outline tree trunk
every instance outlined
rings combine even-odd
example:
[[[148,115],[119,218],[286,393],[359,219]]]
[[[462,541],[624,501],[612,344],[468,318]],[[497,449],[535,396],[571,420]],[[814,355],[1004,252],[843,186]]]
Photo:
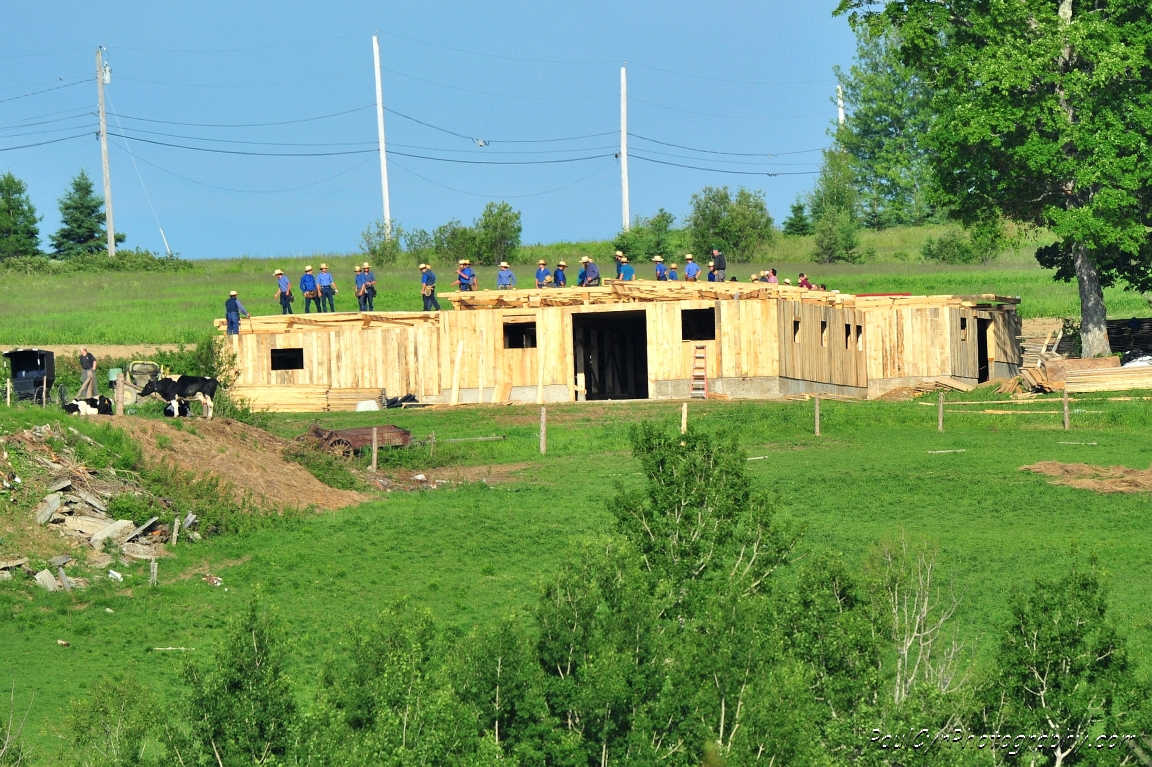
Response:
[[[1076,242],[1073,246],[1073,258],[1081,303],[1081,331],[1082,357],[1087,358],[1111,355],[1111,350],[1107,334],[1106,313],[1102,289],[1096,267],[1085,245]]]

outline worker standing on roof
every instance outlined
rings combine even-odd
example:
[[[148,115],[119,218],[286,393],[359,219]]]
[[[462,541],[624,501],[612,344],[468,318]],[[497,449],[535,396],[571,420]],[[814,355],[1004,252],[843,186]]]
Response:
[[[557,267],[553,275],[553,285],[557,288],[566,288],[566,274],[565,270],[567,265],[565,261],[562,260],[558,262]]]
[[[715,265],[716,277],[715,281],[720,282],[726,281],[726,255],[715,247],[712,251],[712,261]]]
[[[377,294],[376,285],[376,278],[368,262],[362,263],[362,270],[364,277],[366,301],[366,306],[368,311],[374,311],[374,300]]]
[[[469,259],[463,259],[458,262],[457,279],[453,284],[457,285],[459,290],[464,292],[477,290],[477,279],[475,271],[471,267],[471,263]]]
[[[668,281],[679,281],[678,274],[678,263],[672,263],[669,268],[667,273],[667,277]]]
[[[511,271],[508,263],[503,260],[497,273],[497,290],[509,290],[516,288],[516,278],[513,272]]]
[[[707,276],[707,282],[717,282],[718,280],[717,271],[716,267],[715,262],[710,261],[708,265],[709,269]]]
[[[694,256],[688,253],[685,257],[686,262],[685,269],[685,280],[691,282],[696,282],[701,269],[699,265],[694,262]]]
[[[616,250],[614,256],[616,264],[616,278],[621,280],[622,268],[623,260],[625,257],[622,251]]]
[[[597,287],[601,285],[601,275],[598,268],[593,259],[589,257],[585,257],[582,261],[585,261],[585,287]]]
[[[282,314],[293,314],[292,307],[293,297],[291,291],[291,282],[281,269],[276,269],[273,274],[277,279],[277,291],[276,296],[282,308]]]
[[[429,265],[423,263],[418,266],[421,272],[421,292],[423,300],[423,311],[440,311],[440,306],[436,297],[436,276]]]
[[[535,277],[536,288],[539,289],[549,287],[552,281],[552,275],[550,271],[547,267],[547,261],[541,258],[538,262],[538,268]]]
[[[357,299],[359,309],[361,312],[366,311],[366,305],[364,291],[364,276],[359,265],[354,265],[355,294]]]
[[[658,255],[653,258],[655,265],[655,277],[657,281],[667,281],[667,269],[663,263],[663,258]]]
[[[327,264],[321,262],[320,267],[320,273],[317,278],[317,282],[320,292],[321,311],[335,312],[334,303],[334,297],[338,290],[335,284],[334,279],[328,269]]]
[[[618,278],[623,281],[634,281],[636,278],[635,269],[631,266],[627,257],[621,257],[619,263],[619,273]]]
[[[299,287],[305,299],[305,313],[310,313],[311,304],[315,303],[318,312],[323,312],[319,296],[319,288],[312,268],[309,264],[305,269],[300,281]]]
[[[230,292],[229,297],[225,304],[225,317],[227,325],[227,335],[238,335],[241,314],[246,318],[250,318],[249,314],[243,305],[239,300],[237,291],[234,290]]]

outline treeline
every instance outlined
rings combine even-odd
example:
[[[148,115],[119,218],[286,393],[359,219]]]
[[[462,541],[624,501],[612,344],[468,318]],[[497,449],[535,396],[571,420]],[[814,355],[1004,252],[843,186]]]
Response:
[[[985,669],[974,666],[971,641],[954,619],[959,602],[930,547],[899,542],[879,548],[860,571],[832,555],[802,550],[799,535],[777,519],[772,501],[754,491],[735,437],[690,431],[683,435],[644,425],[634,430],[631,444],[647,481],[641,490],[619,492],[610,504],[615,532],[583,547],[543,583],[534,609],[461,636],[404,601],[347,629],[345,644],[331,654],[307,706],[290,670],[288,637],[274,610],[254,602],[230,623],[210,663],[186,665],[178,695],[161,700],[133,673],[104,680],[74,705],[62,728],[66,763],[81,765],[498,765],[798,765],[1130,763],[1147,742],[1121,738],[1150,731],[1149,685],[1137,678],[1122,637],[1108,616],[1106,591],[1093,563],[1071,558],[1063,577],[1037,580],[1014,595]]]
[[[69,188],[58,202],[61,219],[60,228],[49,236],[50,250],[41,249],[40,217],[28,193],[26,184],[9,171],[0,177],[0,270],[42,274],[87,271],[184,271],[192,268],[191,263],[172,255],[161,256],[143,249],[117,249],[115,258],[107,256],[107,233],[102,199],[96,195],[91,181],[82,169],[72,180]],[[115,243],[125,242],[126,236],[121,233],[115,233]]]

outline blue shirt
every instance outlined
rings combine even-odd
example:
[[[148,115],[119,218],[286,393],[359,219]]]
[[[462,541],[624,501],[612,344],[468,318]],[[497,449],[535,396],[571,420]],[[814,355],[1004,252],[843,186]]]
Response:
[[[329,287],[334,284],[334,280],[330,272],[322,271],[317,277],[317,284],[321,287]]]
[[[540,267],[535,274],[536,283],[538,288],[542,288],[546,286],[547,282],[547,278],[551,276],[551,272],[545,267]]]
[[[623,263],[618,258],[616,261],[616,272],[618,280],[621,276],[623,267]]]
[[[364,274],[361,272],[355,272],[355,285],[358,291],[365,284],[366,280]]]
[[[585,266],[586,278],[586,284],[594,283],[600,280],[600,272],[595,263],[590,262]]]
[[[362,272],[364,279],[365,284],[375,283],[376,279],[374,273],[370,271]]]
[[[635,271],[631,264],[625,263],[620,266],[619,278],[625,281],[631,281],[635,279]]]
[[[662,262],[657,262],[655,269],[656,277],[657,281],[667,281],[667,269]]]
[[[583,267],[578,274],[578,286],[584,286],[586,282],[586,271]]]
[[[678,277],[676,269],[669,268],[668,273],[668,281],[678,281]]]
[[[475,272],[471,267],[466,267],[459,272],[461,280],[460,290],[469,291],[474,290]]]
[[[226,315],[232,315],[249,314],[237,297],[229,297],[225,304]]]
[[[278,279],[278,287],[279,291],[283,294],[290,292],[290,281],[288,277],[284,275],[280,275]]]
[[[497,272],[497,286],[508,286],[515,287],[516,283],[516,278],[513,272],[509,269],[502,269]]]
[[[314,275],[306,272],[300,279],[299,287],[302,292],[311,292],[317,290],[317,283]]]
[[[700,266],[694,262],[688,262],[685,266],[684,270],[685,272],[685,277],[690,279],[698,277],[701,270]]]
[[[566,287],[566,275],[563,269],[558,267],[555,271],[553,277],[553,282],[556,287]]]
[[[427,270],[423,272],[421,279],[421,283],[424,285],[430,285],[434,286],[436,283],[436,277],[435,273],[430,270]]]
[[[707,282],[717,282],[717,276],[715,271],[709,270],[707,277]]]

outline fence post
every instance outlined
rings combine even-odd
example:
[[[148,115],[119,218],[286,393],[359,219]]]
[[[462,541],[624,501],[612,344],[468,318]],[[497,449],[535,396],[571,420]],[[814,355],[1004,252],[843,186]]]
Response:
[[[546,454],[547,444],[547,434],[546,411],[546,407],[541,407],[540,412],[540,454],[542,455]]]
[[[171,541],[172,546],[175,547],[178,541],[180,529],[181,519],[180,514],[177,513],[174,520]]]
[[[681,434],[685,434],[687,430],[688,426],[688,403],[684,402],[682,405],[681,422]]]
[[[158,586],[158,562],[154,557],[150,562],[150,578],[149,585],[153,587]]]
[[[124,416],[124,379],[123,372],[117,375],[115,382],[115,412],[116,416]]]
[[[11,398],[12,384],[11,379],[6,379],[6,403],[7,407],[11,407]]]
[[[1069,393],[1068,394],[1067,386],[1064,387],[1062,401],[1063,399],[1063,429],[1066,431],[1070,429]]]
[[[821,436],[821,425],[820,402],[820,394],[816,393],[814,400],[814,430],[815,436]]]
[[[371,471],[374,475],[377,471],[378,445],[378,427],[372,427],[372,456]]]
[[[944,431],[944,393],[940,392],[938,395],[938,432],[943,433]]]

